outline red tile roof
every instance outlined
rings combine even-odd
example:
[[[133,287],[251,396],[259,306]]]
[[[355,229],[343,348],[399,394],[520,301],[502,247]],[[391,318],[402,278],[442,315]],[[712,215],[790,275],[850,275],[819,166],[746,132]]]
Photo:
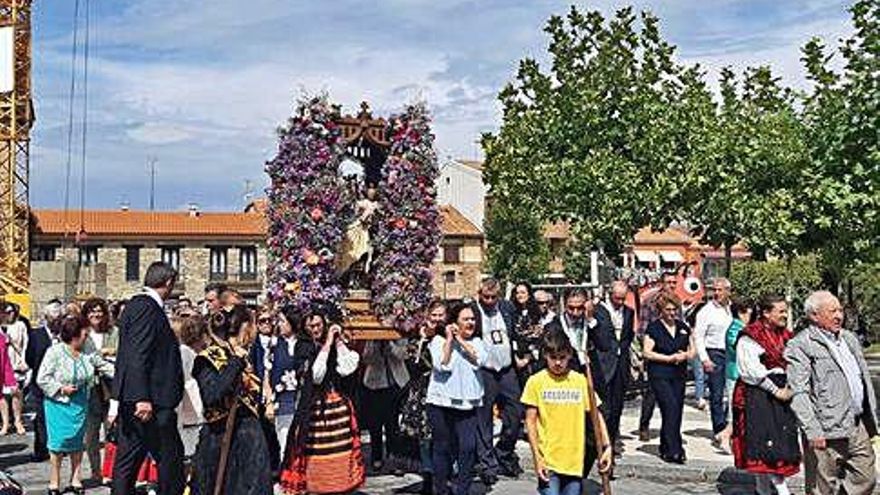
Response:
[[[441,220],[441,225],[444,235],[449,236],[481,237],[483,234],[477,226],[469,220],[456,209],[449,204],[440,206]]]
[[[196,215],[185,212],[166,211],[154,212],[147,211],[89,210],[83,212],[82,223],[87,236],[104,238],[123,237],[164,237],[175,238],[198,237],[223,237],[227,238],[244,237],[266,237],[265,200],[256,200],[246,212],[201,212]],[[80,229],[80,211],[71,211],[35,209],[31,211],[36,219],[35,235],[54,236],[75,235]],[[445,236],[483,236],[482,232],[456,209],[448,204],[440,207],[443,232]]]
[[[264,237],[266,230],[264,216],[259,214],[232,212],[201,212],[197,214],[186,212],[163,211],[157,212],[146,211],[94,210],[85,210],[82,216],[82,226],[88,236],[110,237],[114,236],[173,237],[216,237]],[[80,211],[71,211],[66,214],[63,210],[32,210],[36,220],[36,233],[46,235],[76,234],[80,229]]]

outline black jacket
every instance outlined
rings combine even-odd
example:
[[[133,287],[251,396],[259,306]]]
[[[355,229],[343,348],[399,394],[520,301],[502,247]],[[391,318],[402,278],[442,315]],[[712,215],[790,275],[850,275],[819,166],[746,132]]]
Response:
[[[607,351],[599,351],[598,354],[603,377],[609,380],[617,373],[619,367],[623,367],[624,372],[629,371],[631,346],[635,335],[634,330],[634,310],[627,306],[623,306],[623,326],[620,340],[618,340],[612,322],[610,313],[604,305],[599,305],[596,312],[596,318],[599,323],[597,333],[603,334],[602,342],[607,342],[609,346]]]
[[[25,352],[25,360],[29,368],[33,370],[31,380],[31,390],[42,393],[42,389],[36,385],[36,381],[39,369],[46,353],[48,349],[53,343],[48,328],[44,326],[40,326],[35,330],[28,332],[28,341]]]
[[[597,324],[592,327],[587,326],[586,330],[587,334],[587,354],[590,364],[590,368],[593,378],[594,389],[598,392],[603,391],[604,387],[604,382],[601,368],[599,361],[598,352],[605,352],[611,349],[611,343],[607,334],[599,331],[600,326]],[[557,316],[543,328],[545,332],[558,331],[564,333],[564,331],[561,320],[564,316],[564,313]],[[576,352],[570,362],[570,369],[585,373],[585,371],[579,360]],[[542,368],[545,366],[542,355]]]
[[[183,393],[183,375],[179,343],[162,308],[148,295],[142,294],[132,298],[126,305],[118,323],[119,337],[113,393],[120,402],[129,403],[144,401],[152,402],[155,408],[175,408],[180,403]]]

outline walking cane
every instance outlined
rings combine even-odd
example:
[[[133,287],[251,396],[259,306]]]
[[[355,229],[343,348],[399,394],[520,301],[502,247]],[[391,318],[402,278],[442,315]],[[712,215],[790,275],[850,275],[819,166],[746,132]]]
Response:
[[[226,420],[226,428],[222,440],[218,468],[215,481],[214,491],[214,495],[223,495],[224,490],[225,474],[228,462],[229,453],[233,436],[236,417],[239,404],[237,398],[231,407]]]
[[[600,461],[605,446],[605,442],[608,437],[607,430],[600,431],[600,426],[604,427],[604,423],[600,422],[597,395],[594,389],[589,356],[585,353],[586,366],[585,364],[588,392],[590,398],[591,406],[589,413],[590,419],[593,427],[597,451],[597,460]],[[603,473],[599,471],[602,481],[602,491],[603,495],[612,495],[610,479],[610,472]]]

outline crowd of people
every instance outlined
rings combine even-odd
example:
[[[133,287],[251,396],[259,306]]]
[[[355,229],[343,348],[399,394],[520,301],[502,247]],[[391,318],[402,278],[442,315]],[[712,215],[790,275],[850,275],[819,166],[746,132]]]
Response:
[[[271,494],[277,484],[286,493],[346,493],[361,487],[368,473],[421,473],[423,493],[467,494],[474,478],[491,487],[502,477],[518,477],[523,471],[515,446],[524,436],[530,445],[540,494],[576,494],[593,467],[609,476],[623,451],[620,423],[627,391],[641,391],[640,440],[651,441],[648,426],[656,404],[661,412],[660,457],[668,463],[686,463],[681,426],[689,375],[708,384],[710,421],[716,448],[732,453],[736,467],[756,473],[758,494],[789,494],[786,479],[804,467],[809,493],[871,493],[876,480],[870,438],[877,434],[875,395],[858,339],[843,329],[841,305],[830,292],[814,292],[805,302],[806,325],[797,334],[790,329],[786,299],[770,294],[755,303],[735,297],[728,279],[715,279],[709,301],[687,313],[675,293],[675,276],[664,276],[661,289],[636,309],[627,304],[628,285],[621,281],[610,284],[602,300],[583,288],[568,289],[557,304],[552,293],[517,282],[505,299],[499,279],[483,279],[474,300],[431,302],[418,331],[395,340],[354,341],[334,307],[248,307],[238,293],[221,285],[208,285],[204,301],[170,300],[178,274],[170,265],[158,262],[148,267],[143,290],[126,301],[49,302],[33,328],[13,304],[3,303],[0,363],[4,400],[0,402],[2,431],[24,432],[22,414],[25,389],[36,408],[33,460],[50,464],[48,494],[83,493],[83,458],[88,459],[91,478],[121,494],[135,493],[137,484],[150,484],[161,494]],[[69,459],[70,476],[62,483],[62,460]],[[369,432],[369,450],[361,442],[362,430]]]

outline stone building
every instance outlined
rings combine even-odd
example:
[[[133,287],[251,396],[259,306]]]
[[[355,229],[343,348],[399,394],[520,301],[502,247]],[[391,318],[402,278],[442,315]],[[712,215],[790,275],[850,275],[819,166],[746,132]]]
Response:
[[[86,210],[82,213],[34,209],[35,224],[32,234],[32,298],[37,306],[53,297],[70,298],[77,294],[88,293],[111,299],[127,298],[140,289],[147,265],[156,260],[166,261],[177,267],[181,275],[175,292],[177,297],[185,296],[194,301],[202,300],[205,286],[212,281],[222,282],[240,292],[252,303],[258,302],[263,294],[267,261],[265,201],[256,201],[243,212],[200,212],[195,208],[185,211]],[[457,298],[474,293],[479,282],[483,255],[483,234],[454,207],[442,206],[443,241],[434,264],[436,295]]]

